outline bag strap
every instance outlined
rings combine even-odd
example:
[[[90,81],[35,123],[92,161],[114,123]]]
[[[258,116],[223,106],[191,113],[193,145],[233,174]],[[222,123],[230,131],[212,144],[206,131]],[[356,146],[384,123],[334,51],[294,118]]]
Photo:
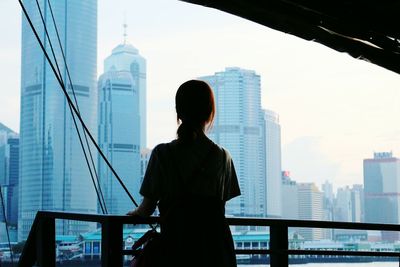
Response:
[[[133,244],[131,248],[132,250],[136,250],[143,246],[149,239],[150,239],[156,235],[158,235],[158,233],[155,229],[147,231],[143,236],[142,236]]]

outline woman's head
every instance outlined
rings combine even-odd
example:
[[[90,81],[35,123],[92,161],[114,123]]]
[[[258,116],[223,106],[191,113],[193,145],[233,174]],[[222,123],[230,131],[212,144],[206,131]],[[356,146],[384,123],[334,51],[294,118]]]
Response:
[[[207,126],[211,126],[215,115],[215,105],[214,96],[211,88],[206,82],[198,80],[189,80],[180,86],[177,91],[175,99],[175,104],[178,121],[182,121],[178,131],[178,139],[192,139],[196,137],[196,133],[200,130],[204,130]]]

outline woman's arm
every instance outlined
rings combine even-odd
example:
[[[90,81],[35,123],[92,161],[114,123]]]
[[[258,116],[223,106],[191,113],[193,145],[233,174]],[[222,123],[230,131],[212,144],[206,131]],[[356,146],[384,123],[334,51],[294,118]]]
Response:
[[[157,203],[157,201],[155,201],[146,197],[144,197],[142,202],[141,203],[137,208],[133,210],[128,212],[127,215],[133,216],[138,215],[136,216],[146,217],[150,216],[154,211],[156,207]]]

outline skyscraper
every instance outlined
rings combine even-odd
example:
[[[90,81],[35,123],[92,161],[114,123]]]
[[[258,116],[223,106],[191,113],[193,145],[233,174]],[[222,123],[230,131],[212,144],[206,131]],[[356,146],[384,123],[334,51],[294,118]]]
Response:
[[[14,132],[0,123],[0,185],[2,188],[2,190],[4,201],[7,221],[8,225],[17,226],[18,212],[18,194],[19,172],[19,138],[18,134]],[[4,216],[1,208],[0,213]],[[5,218],[1,218],[2,221]]]
[[[282,200],[281,199],[282,205],[282,218],[287,219],[299,219],[299,210],[298,206],[299,204],[298,189],[296,181],[292,180],[290,176],[290,172],[288,171],[282,171],[282,177],[281,175],[282,183],[282,196],[281,194]]]
[[[371,159],[364,159],[363,163],[364,179],[364,194],[365,216],[365,222],[372,223],[383,223],[400,224],[400,218],[400,159],[393,157],[392,152],[383,152],[381,153],[374,153],[374,157]],[[394,240],[398,240],[398,233],[383,233],[382,237],[385,239]]]
[[[265,202],[266,210],[267,217],[282,217],[282,201],[281,163],[281,131],[278,114],[270,110],[263,110],[263,134],[265,142],[264,146],[265,158],[265,162],[266,204]]]
[[[314,183],[298,183],[299,213],[299,220],[323,220],[324,215],[323,208],[323,194]],[[318,240],[324,238],[325,234],[323,229],[313,228],[300,228],[299,233],[307,240]]]
[[[209,83],[213,89],[216,101],[217,111],[213,127],[209,135],[212,140],[217,143],[228,149],[233,159],[238,176],[242,195],[228,202],[226,211],[228,214],[254,216],[266,216],[266,202],[265,198],[266,192],[265,174],[264,170],[265,166],[265,160],[263,128],[263,115],[261,107],[261,99],[260,76],[251,70],[247,70],[235,67],[230,67],[221,72],[218,72],[211,76],[200,77],[200,79]]]
[[[52,210],[89,213],[96,213],[97,207],[95,192],[65,97],[60,89],[55,77],[25,18],[22,18],[21,96],[20,132],[20,188],[18,229],[19,240],[26,238],[28,234],[37,210]],[[81,115],[94,136],[96,136],[97,113],[97,88],[96,84],[97,52],[97,0],[70,0],[66,1],[51,1],[52,7],[71,76]],[[49,42],[53,44],[62,75],[69,94],[72,94],[72,87],[65,75],[66,71],[58,44],[54,26],[51,17],[50,9],[47,1],[39,1],[50,36],[50,40],[46,37],[35,0],[26,0],[24,4],[35,27],[47,50],[51,56]],[[91,230],[96,225],[92,223],[82,222],[61,221],[57,226],[57,233],[73,234]]]
[[[139,54],[139,50],[132,45],[127,43],[125,40],[124,43],[119,45],[112,50],[112,54],[104,60],[104,72],[113,71],[127,71],[131,73],[132,79],[132,85],[139,97],[139,109],[140,131],[140,148],[146,148],[147,142],[147,125],[146,121],[147,117],[146,108],[146,60]],[[124,24],[126,30],[126,24]],[[126,39],[126,31],[125,33],[125,37]]]
[[[103,152],[107,157],[135,199],[140,199],[139,190],[141,182],[141,149],[140,144],[141,138],[139,85],[132,72],[123,68],[110,67],[106,65],[104,74],[100,77],[98,85],[99,91],[98,106],[99,104],[99,144]],[[99,174],[108,212],[114,214],[123,214],[132,209],[133,204],[101,157],[99,160]],[[136,51],[131,45],[124,43],[113,50],[113,55],[106,59],[107,62],[113,61],[116,66],[122,62],[130,62],[132,56],[131,51]],[[141,76],[135,72],[136,77]],[[117,55],[118,59],[112,58]]]

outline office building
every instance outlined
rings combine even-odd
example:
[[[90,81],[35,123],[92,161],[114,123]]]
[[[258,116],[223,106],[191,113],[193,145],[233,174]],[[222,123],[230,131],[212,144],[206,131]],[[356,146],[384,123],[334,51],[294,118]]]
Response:
[[[101,75],[98,85],[98,100],[99,110],[98,127],[99,131],[98,135],[100,147],[128,189],[136,200],[140,199],[139,190],[141,182],[141,168],[140,141],[141,137],[140,124],[139,90],[135,81],[130,71],[124,70],[116,70],[116,68],[110,68]],[[99,169],[100,181],[105,200],[108,213],[113,214],[123,214],[132,209],[133,204],[129,197],[102,158],[99,157]],[[117,48],[120,54],[128,54],[132,50],[132,46],[126,44],[117,46],[113,51],[113,55]],[[118,58],[123,61],[123,57]]]
[[[281,184],[282,192],[281,198],[282,208],[282,218],[285,219],[299,219],[299,210],[298,206],[299,204],[298,189],[296,181],[292,180],[290,176],[290,172],[288,171],[282,171],[282,186]]]
[[[324,216],[323,207],[323,193],[319,189],[314,183],[298,183],[298,190],[299,206],[298,204],[299,212],[299,220],[323,220]],[[304,237],[307,240],[320,240],[326,236],[324,229],[314,228],[300,228],[299,231],[300,235]]]
[[[372,223],[379,223],[400,224],[400,159],[394,157],[391,152],[383,152],[381,153],[374,153],[374,157],[369,159],[364,159],[363,163],[364,179],[364,191],[365,213],[365,222]],[[388,233],[382,233],[382,238],[386,240],[398,240],[399,237],[397,232]]]
[[[20,182],[18,232],[19,240],[26,239],[37,211],[42,210],[50,210],[87,213],[97,213],[97,201],[94,188],[65,97],[26,19],[22,17],[21,89],[20,138]],[[71,96],[73,87],[79,106],[80,114],[93,135],[97,139],[97,38],[97,0],[87,0],[51,1],[53,11],[72,81],[72,86],[66,76],[66,69],[58,43],[54,27],[50,15],[50,8],[47,1],[39,1],[42,11],[46,16],[46,25],[49,30],[50,40],[46,37],[35,0],[24,1],[27,11],[42,41],[50,54],[49,42],[53,43],[60,70],[68,92]],[[57,234],[76,234],[92,230],[97,226],[93,223],[62,220],[57,223]],[[96,152],[92,157],[97,158]]]
[[[345,186],[345,187],[338,188],[335,201],[335,213],[334,220],[337,221],[351,222],[353,221],[352,214],[353,216],[352,208],[353,204],[352,199],[352,192],[349,186]]]
[[[124,24],[125,30],[124,36],[125,38],[124,42],[116,47],[112,50],[112,54],[104,60],[104,73],[111,71],[126,71],[130,72],[132,81],[132,85],[135,91],[139,98],[139,109],[140,131],[140,148],[147,148],[147,128],[146,95],[146,60],[139,54],[139,50],[132,45],[126,42],[126,35],[127,37],[126,30],[127,26],[128,25]]]
[[[5,214],[9,226],[13,226],[14,228],[17,226],[18,218],[18,194],[19,172],[19,138],[18,134],[14,132],[10,129],[0,123],[0,184],[2,191],[6,214]],[[1,216],[0,217],[3,222],[5,220],[2,207],[0,211]]]
[[[226,214],[245,216],[267,216],[266,200],[265,165],[265,140],[263,134],[263,113],[261,107],[261,97],[260,76],[251,70],[247,70],[235,67],[231,67],[210,76],[200,77],[199,79],[208,82],[213,89],[216,101],[217,110],[214,124],[209,136],[213,141],[229,150],[232,157],[237,173],[242,195],[228,202],[226,210]]]
[[[282,201],[281,162],[281,128],[279,122],[279,118],[278,114],[270,110],[263,110],[263,134],[265,142],[264,146],[265,160],[265,184],[266,202],[265,204],[267,217],[282,217]]]

